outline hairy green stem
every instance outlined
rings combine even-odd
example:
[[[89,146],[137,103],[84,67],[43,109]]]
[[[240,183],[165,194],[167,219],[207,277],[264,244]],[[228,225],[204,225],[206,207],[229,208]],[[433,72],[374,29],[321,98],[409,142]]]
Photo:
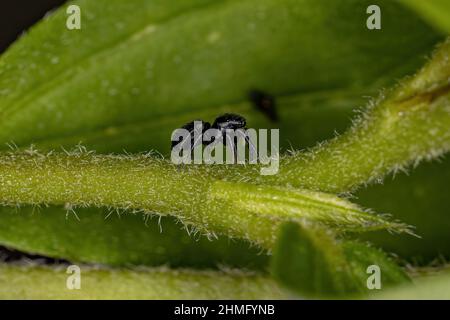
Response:
[[[44,155],[31,150],[27,152],[13,152],[0,154],[0,201],[7,205],[65,205],[68,210],[77,207],[110,207],[135,210],[162,215],[172,215],[194,229],[213,237],[217,234],[224,234],[232,237],[243,238],[270,250],[274,242],[279,224],[286,221],[307,219],[333,225],[344,230],[358,231],[383,229],[387,228],[402,231],[406,230],[403,225],[386,221],[383,217],[371,214],[343,199],[327,194],[276,187],[258,186],[242,182],[230,182],[213,179],[210,175],[199,175],[193,166],[176,166],[163,160],[144,155],[126,156],[120,155],[98,155],[83,152],[64,154],[49,153]]]

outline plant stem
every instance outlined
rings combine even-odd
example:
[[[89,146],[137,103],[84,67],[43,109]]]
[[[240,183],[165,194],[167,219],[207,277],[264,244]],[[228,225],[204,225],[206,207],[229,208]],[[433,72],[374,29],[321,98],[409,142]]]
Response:
[[[0,264],[0,299],[7,299],[244,299],[280,299],[289,297],[268,277],[263,275],[233,271],[213,271],[173,270],[163,268],[130,270],[99,269],[80,265],[81,288],[77,290],[69,290],[66,286],[66,282],[71,275],[66,273],[66,268],[58,267],[27,266]]]
[[[172,215],[178,218],[187,226],[213,237],[217,234],[246,239],[270,250],[274,242],[278,227],[282,222],[294,220],[298,221],[306,219],[332,225],[343,230],[362,231],[383,229],[387,228],[402,231],[407,230],[404,225],[388,222],[383,217],[371,214],[343,199],[327,194],[276,187],[258,186],[241,182],[229,182],[213,179],[208,175],[202,175],[192,166],[176,166],[166,161],[145,155],[126,156],[112,155],[98,155],[82,152],[67,154],[40,154],[35,151],[5,153],[0,155],[0,201],[7,205],[66,205],[67,209],[90,206],[129,209],[162,215]]]

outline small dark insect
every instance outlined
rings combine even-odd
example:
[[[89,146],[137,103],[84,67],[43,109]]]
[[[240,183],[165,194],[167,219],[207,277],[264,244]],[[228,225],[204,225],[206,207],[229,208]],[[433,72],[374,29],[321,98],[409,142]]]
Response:
[[[274,122],[278,121],[278,116],[276,106],[276,102],[274,97],[260,90],[253,90],[249,92],[249,97],[253,104],[257,109],[265,114],[270,120]]]
[[[216,118],[212,126],[209,122],[206,122],[202,120],[195,120],[184,125],[182,128],[188,130],[191,136],[191,151],[200,144],[207,145],[211,144],[215,140],[207,141],[203,141],[203,134],[209,129],[215,129],[219,130],[223,137],[224,144],[228,138],[226,132],[227,129],[235,130],[240,129],[246,130],[246,119],[239,115],[231,113],[226,113]],[[195,128],[194,123],[196,121],[201,122],[202,126],[201,133],[199,128]],[[250,142],[248,136],[244,136],[245,139],[249,146],[254,147]],[[172,141],[172,148],[181,141]],[[197,140],[195,140],[195,133],[197,133]]]
[[[234,129],[232,130],[241,129],[245,129],[246,123],[246,119],[243,117],[239,115],[230,113],[226,113],[216,118],[211,128],[218,129],[224,134],[226,129]]]

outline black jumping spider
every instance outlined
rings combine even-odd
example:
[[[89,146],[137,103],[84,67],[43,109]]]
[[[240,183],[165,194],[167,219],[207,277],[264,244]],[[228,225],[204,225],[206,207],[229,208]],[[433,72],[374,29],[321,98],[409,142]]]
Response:
[[[231,113],[226,113],[216,118],[212,125],[208,122],[201,120],[195,120],[184,125],[182,128],[188,130],[190,134],[191,138],[191,151],[200,144],[207,145],[211,144],[214,140],[214,137],[212,137],[211,141],[204,141],[203,138],[204,133],[209,129],[218,129],[223,138],[225,142],[227,138],[227,130],[235,130],[239,134],[243,134],[238,129],[246,130],[246,119],[239,115]],[[253,148],[254,148],[250,141],[248,137],[244,134],[244,138],[247,143]],[[181,139],[177,141],[172,141],[172,149],[180,143]],[[195,127],[195,122],[198,122],[199,126]],[[236,149],[235,143],[233,142],[234,149]]]

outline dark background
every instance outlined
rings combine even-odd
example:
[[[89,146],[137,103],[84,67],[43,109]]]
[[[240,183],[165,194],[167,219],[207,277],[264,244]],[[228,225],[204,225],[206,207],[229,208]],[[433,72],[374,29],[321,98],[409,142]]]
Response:
[[[0,53],[4,51],[11,43],[19,37],[21,33],[43,17],[47,12],[59,6],[67,0],[0,0]]]

